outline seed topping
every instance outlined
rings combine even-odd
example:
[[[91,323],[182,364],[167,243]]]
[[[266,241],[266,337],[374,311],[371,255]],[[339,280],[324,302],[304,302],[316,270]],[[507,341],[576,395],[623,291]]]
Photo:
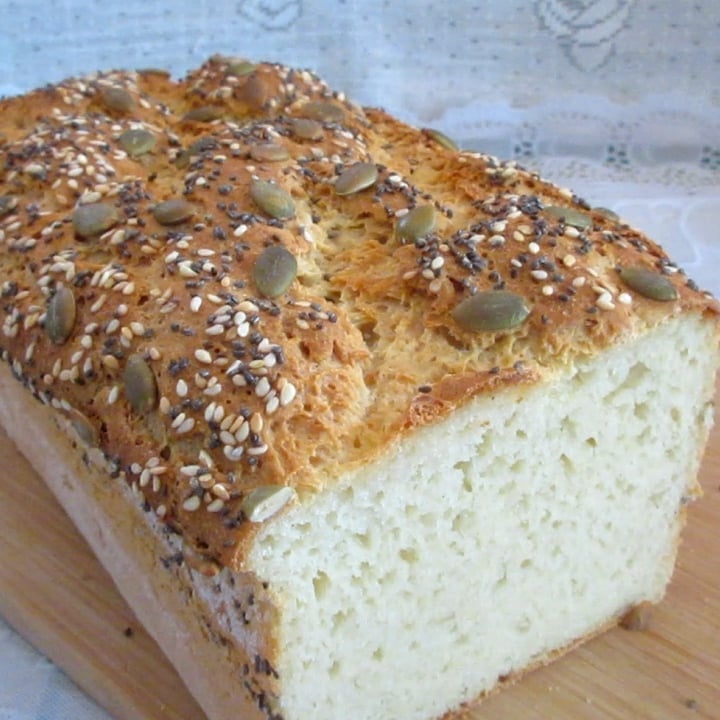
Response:
[[[436,225],[436,213],[433,205],[421,205],[414,208],[404,215],[400,217],[396,225],[396,233],[401,242],[415,242],[433,232]]]
[[[144,414],[153,410],[157,406],[158,394],[157,386],[154,374],[149,365],[142,355],[133,354],[128,357],[123,374],[123,378],[126,396],[133,410],[139,414]]]
[[[286,147],[281,144],[272,142],[267,142],[251,146],[250,157],[257,162],[280,162],[288,159],[290,155]]]
[[[451,151],[456,152],[460,149],[456,142],[443,132],[439,130],[431,128],[423,128],[423,133],[444,148]]]
[[[355,193],[374,185],[378,177],[378,171],[377,167],[374,163],[362,162],[353,165],[342,172],[335,182],[335,190],[338,195],[347,195]]]
[[[677,291],[673,283],[667,277],[645,267],[634,266],[622,268],[619,272],[620,278],[624,284],[632,290],[649,299],[664,302],[672,301],[677,299],[678,295]]]
[[[183,222],[191,218],[194,213],[194,209],[190,202],[183,199],[171,199],[158,203],[153,209],[153,215],[158,223],[162,225],[175,225]]]
[[[291,285],[297,274],[297,260],[284,246],[274,245],[265,249],[253,264],[253,277],[257,290],[263,297],[273,298],[282,295]]]
[[[120,213],[115,206],[104,202],[98,202],[81,205],[74,211],[72,218],[73,227],[76,235],[84,239],[90,239],[102,234],[116,225],[120,220]]]
[[[293,200],[289,193],[283,188],[272,182],[259,179],[253,179],[250,190],[250,194],[252,198],[261,210],[273,218],[278,219],[288,219],[294,217],[295,213],[295,205]]]
[[[523,323],[529,315],[530,311],[522,297],[509,291],[484,291],[468,297],[459,303],[453,311],[453,317],[460,326],[468,330],[479,331],[499,331],[508,330]]]
[[[549,205],[545,207],[545,213],[564,222],[565,224],[580,230],[586,229],[592,226],[592,220],[590,216],[573,208]]]
[[[56,344],[64,344],[71,335],[76,320],[76,306],[75,297],[71,289],[61,285],[49,299],[45,321],[45,330],[51,341]]]
[[[136,158],[148,153],[153,149],[156,144],[156,139],[154,134],[147,130],[140,128],[126,130],[118,137],[118,143],[123,150],[131,157]]]
[[[103,90],[101,96],[102,102],[109,110],[123,114],[127,114],[133,111],[135,107],[135,102],[132,96],[127,90],[117,87],[110,87]]]
[[[293,498],[296,494],[292,486],[268,485],[259,487],[251,491],[244,499],[241,506],[243,512],[250,522],[258,523],[263,522],[282,510]]]

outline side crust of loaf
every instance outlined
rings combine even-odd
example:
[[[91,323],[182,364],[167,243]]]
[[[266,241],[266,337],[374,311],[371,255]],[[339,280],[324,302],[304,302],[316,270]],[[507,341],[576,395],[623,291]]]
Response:
[[[65,418],[32,398],[13,377],[7,364],[0,364],[0,421],[10,437],[48,485],[111,576],[126,601],[178,671],[186,685],[210,719],[266,720],[272,716],[268,704],[274,688],[270,637],[274,613],[261,584],[249,574],[231,573],[195,557],[178,536],[168,532],[156,518],[142,507],[142,500],[123,484],[111,481],[103,457],[84,447]]]

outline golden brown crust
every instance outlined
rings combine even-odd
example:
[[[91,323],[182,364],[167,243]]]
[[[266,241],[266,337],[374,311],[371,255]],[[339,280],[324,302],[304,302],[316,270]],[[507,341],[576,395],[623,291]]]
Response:
[[[414,426],[436,421],[475,394],[534,380],[685,311],[718,313],[717,304],[694,287],[649,238],[526,171],[488,156],[445,149],[428,133],[404,125],[381,110],[357,108],[310,73],[271,64],[251,66],[234,59],[213,58],[179,83],[161,72],[107,73],[64,83],[0,102],[0,239],[4,274],[2,352],[18,376],[39,399],[74,417],[90,442],[97,442],[114,464],[116,475],[142,491],[151,507],[205,557],[239,567],[256,529],[242,503],[256,486],[323,487],[346,465],[368,461]],[[530,316],[511,330],[477,331],[463,328],[452,316],[461,299],[496,288],[521,296]],[[297,277],[279,297],[260,297],[252,273],[257,258],[270,245],[283,245],[298,261]],[[618,268],[642,267],[665,279],[676,299],[650,300],[621,281]],[[158,390],[139,389],[150,410],[134,407],[125,392],[129,356],[142,357]],[[398,236],[398,219],[418,204],[435,207],[436,227],[416,240]],[[359,162],[375,164],[377,176],[366,189],[339,195],[333,184],[345,169]],[[258,201],[252,185],[258,179],[272,182],[291,196],[291,218]],[[136,153],[120,142],[124,132],[141,129],[152,134],[151,148]],[[89,231],[77,218],[78,207],[105,203]],[[61,286],[72,290],[73,310],[52,300]],[[548,205],[580,211],[580,220],[569,221]],[[188,203],[164,212],[155,209],[166,200]]]

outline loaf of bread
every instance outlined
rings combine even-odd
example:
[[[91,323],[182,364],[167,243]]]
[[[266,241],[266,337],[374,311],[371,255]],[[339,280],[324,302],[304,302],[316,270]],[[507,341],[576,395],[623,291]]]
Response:
[[[699,494],[696,476],[710,426],[720,331],[717,302],[697,288],[655,243],[611,214],[513,164],[459,148],[439,131],[409,127],[380,109],[360,108],[311,73],[275,65],[215,56],[180,82],[157,70],[98,73],[0,102],[1,423],[40,472],[212,720],[428,720],[458,713],[487,694],[612,625],[640,603],[660,601],[672,572],[686,504]]]

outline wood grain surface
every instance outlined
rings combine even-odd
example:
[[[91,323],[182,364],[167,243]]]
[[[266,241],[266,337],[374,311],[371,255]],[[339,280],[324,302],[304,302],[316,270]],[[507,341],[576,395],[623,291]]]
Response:
[[[61,667],[118,720],[204,720],[204,716],[154,642],[146,634],[118,594],[112,582],[48,490],[6,437],[0,432],[0,515],[5,552],[0,553],[0,613],[26,638]],[[720,425],[712,434],[702,469],[703,499],[692,505],[675,575],[665,601],[654,610],[649,628],[639,633],[615,628],[484,702],[468,714],[468,720],[683,720],[720,720]]]

